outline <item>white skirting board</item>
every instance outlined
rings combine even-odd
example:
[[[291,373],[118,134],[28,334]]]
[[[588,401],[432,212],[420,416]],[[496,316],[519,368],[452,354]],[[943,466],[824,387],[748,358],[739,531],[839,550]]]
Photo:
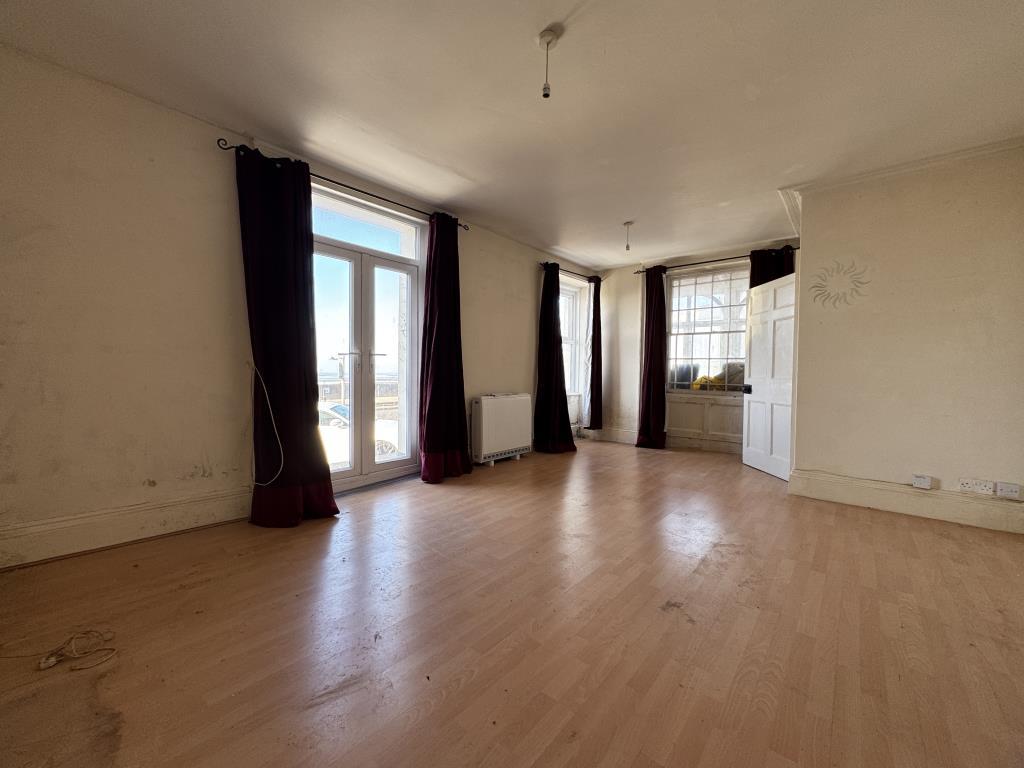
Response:
[[[1024,533],[1024,503],[994,497],[978,496],[946,490],[923,490],[896,483],[856,478],[815,470],[794,469],[790,476],[788,491],[792,494],[817,499],[907,514],[1007,532]]]
[[[180,499],[150,502],[4,526],[0,526],[0,567],[8,567],[101,548],[212,524],[246,518],[249,514],[252,494],[250,487],[222,490]]]

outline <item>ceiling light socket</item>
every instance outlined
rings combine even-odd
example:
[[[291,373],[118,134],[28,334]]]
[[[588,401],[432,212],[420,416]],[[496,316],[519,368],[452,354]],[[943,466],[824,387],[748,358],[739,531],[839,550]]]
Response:
[[[538,35],[537,42],[538,46],[542,49],[548,50],[555,47],[562,34],[563,30],[561,24],[551,24]]]

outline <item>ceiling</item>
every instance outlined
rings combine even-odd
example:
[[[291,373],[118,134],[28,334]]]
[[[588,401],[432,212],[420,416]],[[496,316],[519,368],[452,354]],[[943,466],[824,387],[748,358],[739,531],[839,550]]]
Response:
[[[1016,0],[786,0],[551,0],[323,0],[242,2],[238,0],[3,0],[0,4],[0,41],[180,110],[324,161],[451,211],[503,234],[595,268],[725,249],[794,235],[777,189],[818,179],[848,175],[1024,134],[1024,4]],[[535,37],[550,22],[563,22],[566,33],[551,53],[551,100],[541,99],[544,59]],[[622,221],[634,219],[631,254],[624,254]]]

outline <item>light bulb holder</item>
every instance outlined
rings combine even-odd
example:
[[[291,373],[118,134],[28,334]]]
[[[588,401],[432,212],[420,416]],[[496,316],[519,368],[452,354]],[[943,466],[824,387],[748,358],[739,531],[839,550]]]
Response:
[[[560,24],[551,24],[538,35],[537,41],[538,45],[545,52],[545,81],[542,90],[542,98],[549,99],[551,95],[551,89],[548,80],[549,58],[551,48],[555,46],[562,33],[562,28]]]

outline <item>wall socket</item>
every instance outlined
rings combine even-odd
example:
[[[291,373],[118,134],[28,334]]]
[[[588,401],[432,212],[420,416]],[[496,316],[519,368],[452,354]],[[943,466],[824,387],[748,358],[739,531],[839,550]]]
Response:
[[[995,492],[995,483],[989,480],[966,478],[960,478],[959,483],[959,491],[966,492],[992,496]]]
[[[937,484],[935,478],[931,476],[920,474],[914,474],[912,480],[912,487],[920,489],[933,489],[937,487]]]
[[[1021,484],[1005,482],[997,482],[995,488],[995,492],[998,497],[1019,501],[1021,500]]]

